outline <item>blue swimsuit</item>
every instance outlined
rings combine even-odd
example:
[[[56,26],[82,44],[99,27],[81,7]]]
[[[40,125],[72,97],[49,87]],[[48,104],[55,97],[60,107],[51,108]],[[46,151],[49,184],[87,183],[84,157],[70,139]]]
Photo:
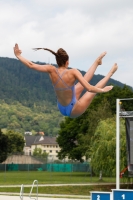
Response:
[[[61,75],[59,73],[56,67],[56,71],[59,78],[58,79],[55,84],[53,84],[55,92],[57,90],[63,91],[64,90],[71,90],[72,92],[72,99],[70,103],[66,106],[62,106],[58,101],[58,98],[57,100],[57,104],[58,108],[62,115],[66,116],[70,116],[71,114],[71,112],[77,100],[75,94],[75,85],[71,86],[71,87],[66,84],[63,80],[62,77],[66,71],[66,68]],[[61,80],[64,85],[65,86],[67,87],[64,88],[57,88],[55,87],[60,80]]]

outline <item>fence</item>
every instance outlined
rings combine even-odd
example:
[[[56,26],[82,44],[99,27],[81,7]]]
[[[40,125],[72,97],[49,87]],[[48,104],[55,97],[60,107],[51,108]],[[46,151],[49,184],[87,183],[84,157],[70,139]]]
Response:
[[[51,159],[51,160],[45,158],[43,159],[39,157],[38,157],[23,155],[16,153],[17,154],[12,154],[8,156],[8,158],[4,162],[0,164],[0,171],[39,171],[58,172],[90,172],[90,167],[89,163],[80,163],[72,161],[66,162],[65,160],[56,160],[56,162],[52,156]]]
[[[10,164],[0,164],[0,171],[40,171],[63,172],[88,172],[90,171],[90,167],[88,163],[79,163],[75,164],[71,163],[72,164],[68,163],[53,163],[37,164],[16,164],[12,163]]]

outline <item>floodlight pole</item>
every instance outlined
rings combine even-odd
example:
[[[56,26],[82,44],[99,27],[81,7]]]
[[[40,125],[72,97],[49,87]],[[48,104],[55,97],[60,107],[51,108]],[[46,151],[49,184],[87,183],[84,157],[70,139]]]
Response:
[[[117,99],[116,102],[116,189],[120,189],[120,119],[119,115],[120,111],[120,99]]]

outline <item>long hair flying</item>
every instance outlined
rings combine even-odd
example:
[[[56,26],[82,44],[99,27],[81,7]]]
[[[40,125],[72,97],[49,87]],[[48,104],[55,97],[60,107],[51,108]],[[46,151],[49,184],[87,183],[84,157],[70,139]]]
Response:
[[[68,62],[69,58],[69,57],[67,53],[64,49],[60,48],[56,51],[58,52],[55,52],[47,48],[34,48],[32,49],[36,51],[41,49],[46,50],[50,52],[55,55],[56,61],[59,67],[65,65],[66,63],[67,60]]]

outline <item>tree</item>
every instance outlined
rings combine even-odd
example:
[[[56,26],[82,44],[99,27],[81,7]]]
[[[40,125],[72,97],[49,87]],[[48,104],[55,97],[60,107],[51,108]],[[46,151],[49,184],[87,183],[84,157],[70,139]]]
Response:
[[[66,117],[65,120],[61,122],[60,127],[59,135],[57,139],[57,141],[60,147],[61,147],[61,151],[58,153],[58,157],[61,159],[65,158],[67,155],[70,159],[74,159],[82,161],[82,157],[84,156],[89,157],[89,147],[91,139],[91,138],[94,134],[97,127],[99,121],[103,119],[109,118],[114,115],[115,115],[116,111],[116,99],[119,98],[124,98],[133,97],[133,90],[125,85],[123,88],[116,86],[108,93],[101,94],[97,94],[96,96],[87,110],[83,115],[75,119],[71,119]],[[124,101],[123,103],[123,107],[127,110],[132,110],[133,105],[133,101],[129,101],[127,105]]]
[[[8,152],[8,136],[2,133],[2,132],[0,128],[0,163],[6,160]]]
[[[35,148],[33,152],[33,156],[37,157],[38,158],[46,159],[48,157],[48,153],[44,152],[43,152],[41,148]]]
[[[85,118],[86,113],[83,114],[83,115],[78,118],[73,119],[69,118],[66,117],[64,122],[63,120],[60,125],[60,129],[59,134],[57,138],[57,141],[61,149],[61,150],[58,154],[58,158],[60,159],[64,159],[67,155],[69,159],[74,159],[82,161],[82,157],[83,155],[81,150],[78,145],[78,133],[82,133],[84,128],[88,123],[87,122],[87,118]],[[81,122],[84,118],[84,126],[81,126],[80,120]]]
[[[119,98],[117,99],[129,98],[133,98],[133,90],[127,86],[125,84],[122,88],[117,86],[114,86],[114,87],[110,92],[102,94],[97,94],[97,95],[94,99],[92,103],[93,109],[96,105],[96,109],[97,107],[103,100],[103,99],[107,99],[108,103],[109,102],[112,113],[113,114],[117,113],[116,112],[116,99]],[[125,101],[123,101],[123,105],[125,110],[132,110],[133,105],[133,101],[128,102],[128,103]]]
[[[25,144],[24,137],[23,138],[22,134],[19,133],[14,131],[9,130],[6,132],[6,136],[8,137],[8,153],[14,153],[18,152],[22,153],[23,152],[24,144]]]
[[[60,126],[61,128],[59,132],[59,137],[58,135],[57,141],[61,149],[61,150],[58,154],[59,159],[62,159],[66,157],[67,156],[70,158],[68,159],[73,159],[80,160],[82,163],[83,159],[83,156],[89,157],[89,149],[91,138],[94,134],[94,133],[99,121],[102,119],[105,119],[113,116],[111,112],[109,102],[108,104],[107,100],[103,100],[102,104],[97,108],[97,111],[91,108],[89,112],[85,112],[82,116],[79,117],[74,119],[66,118],[64,123],[63,121]]]
[[[91,152],[91,165],[93,169],[94,173],[98,175],[101,170],[103,174],[108,176],[112,175],[115,176],[116,170],[116,120],[114,116],[113,118],[109,118],[105,120],[100,121],[98,125],[94,135],[91,140],[91,144],[90,148]],[[125,123],[124,119],[121,119],[121,131],[120,135],[121,141],[120,139],[121,147],[121,169],[125,168],[127,166],[126,151],[126,138],[125,127]]]

